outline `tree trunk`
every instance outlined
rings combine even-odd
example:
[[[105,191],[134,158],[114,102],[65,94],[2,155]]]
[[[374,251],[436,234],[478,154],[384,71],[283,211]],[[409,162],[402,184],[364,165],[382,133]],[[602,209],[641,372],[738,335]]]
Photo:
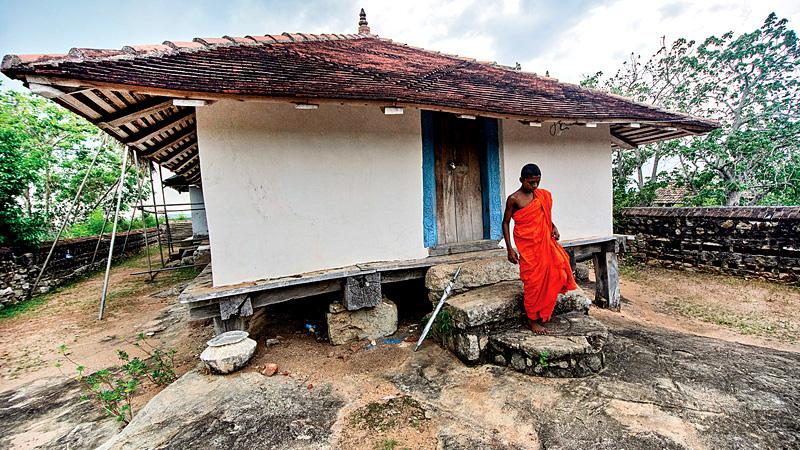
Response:
[[[740,190],[733,190],[735,191],[728,192],[726,196],[726,206],[739,206],[740,202],[743,192]]]

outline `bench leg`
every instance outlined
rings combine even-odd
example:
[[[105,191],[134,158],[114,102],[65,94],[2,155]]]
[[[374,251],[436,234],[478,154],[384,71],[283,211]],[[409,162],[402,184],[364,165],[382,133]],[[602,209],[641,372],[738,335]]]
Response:
[[[603,307],[616,311],[620,311],[620,294],[618,265],[616,253],[612,251],[607,251],[594,254],[594,265],[596,284],[595,303]]]

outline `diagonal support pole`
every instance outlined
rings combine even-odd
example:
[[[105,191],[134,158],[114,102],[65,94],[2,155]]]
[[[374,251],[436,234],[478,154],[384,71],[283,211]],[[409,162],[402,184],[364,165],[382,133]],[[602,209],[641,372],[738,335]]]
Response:
[[[103,147],[100,145],[91,162],[77,191],[74,199],[66,215],[52,244],[47,256],[37,277],[31,287],[28,295],[32,296],[41,279],[54,252],[54,250],[64,230],[67,225],[74,210],[80,199],[81,194],[87,180]]]
[[[109,255],[108,255],[101,298],[100,309],[98,319],[103,321],[107,293],[110,271],[112,260],[120,209],[122,196],[122,191],[126,170],[129,148],[126,146],[123,151],[120,177],[116,194],[117,198],[111,237],[109,248]]]

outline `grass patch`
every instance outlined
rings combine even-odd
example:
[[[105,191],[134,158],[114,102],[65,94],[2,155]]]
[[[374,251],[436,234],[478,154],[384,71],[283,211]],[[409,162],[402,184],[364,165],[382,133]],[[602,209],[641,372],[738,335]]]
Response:
[[[399,443],[395,440],[391,439],[386,439],[379,442],[374,446],[375,450],[395,450],[398,444]]]
[[[645,269],[646,269],[645,265],[633,260],[628,259],[621,262],[618,267],[621,277],[634,281],[641,281],[646,278]]]
[[[47,303],[49,296],[47,295],[40,295],[29,300],[20,302],[0,309],[0,319],[7,319],[15,317],[25,313],[34,311]]]
[[[725,309],[686,301],[681,302],[669,301],[664,304],[671,310],[683,316],[718,325],[731,329],[742,334],[774,338],[786,342],[792,343],[797,342],[800,330],[788,321],[773,321],[756,316],[739,314]]]
[[[425,411],[422,407],[416,400],[409,396],[402,396],[393,398],[385,402],[372,402],[357,410],[351,420],[351,425],[361,425],[373,431],[380,432],[386,431],[393,428],[401,427],[407,424],[415,428],[419,427],[421,422],[425,420]]]

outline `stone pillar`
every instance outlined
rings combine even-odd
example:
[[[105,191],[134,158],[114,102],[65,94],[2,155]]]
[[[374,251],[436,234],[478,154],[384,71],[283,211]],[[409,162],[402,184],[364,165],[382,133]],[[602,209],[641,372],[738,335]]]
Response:
[[[193,238],[204,237],[208,236],[208,228],[205,209],[199,209],[204,207],[204,201],[202,188],[194,186],[189,186],[189,191],[190,203],[192,203],[191,222],[192,220],[192,230]]]

